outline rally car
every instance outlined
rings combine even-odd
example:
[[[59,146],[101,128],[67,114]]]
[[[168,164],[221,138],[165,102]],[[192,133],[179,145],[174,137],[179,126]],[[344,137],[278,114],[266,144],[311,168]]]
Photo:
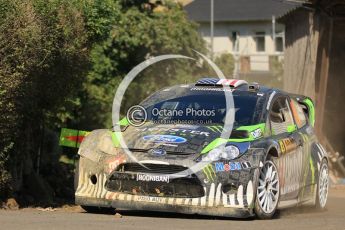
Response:
[[[145,110],[145,116],[141,113],[123,119],[118,123],[121,131],[105,130],[96,130],[87,135],[82,142],[79,149],[79,168],[76,178],[75,202],[88,211],[105,208],[159,211],[244,218],[254,216],[263,219],[272,218],[278,209],[301,205],[309,205],[321,209],[325,208],[329,185],[327,152],[318,141],[313,128],[315,117],[313,102],[307,97],[289,94],[280,90],[264,87],[257,84],[250,84],[242,80],[231,80],[212,78],[203,78],[193,84],[180,85],[164,89],[150,96],[139,105]],[[225,95],[230,90],[232,95],[234,119],[230,136],[226,138],[222,137],[224,122],[227,110]],[[141,125],[131,123],[131,118],[136,121],[142,121]],[[127,144],[125,149],[121,144],[121,138]],[[203,166],[199,168],[194,165]]]

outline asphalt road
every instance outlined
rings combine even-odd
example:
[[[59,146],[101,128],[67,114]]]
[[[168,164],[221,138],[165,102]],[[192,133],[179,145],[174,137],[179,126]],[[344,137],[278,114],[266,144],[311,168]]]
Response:
[[[314,230],[319,229],[325,230],[330,229],[340,230],[345,229],[345,188],[331,189],[326,211],[320,212],[314,210],[310,208],[296,208],[280,211],[279,215],[273,220],[258,220],[252,219],[246,220],[217,218],[194,215],[187,215],[147,212],[119,211],[123,218],[119,218],[120,215],[104,214],[89,214],[84,212],[78,207],[74,207],[59,209],[53,211],[30,208],[22,209],[15,211],[0,210],[0,230],[39,230],[64,229],[85,230],[92,229],[103,230],[110,229],[114,230],[121,229],[146,229],[151,230],[174,229],[218,229],[245,230],[254,229],[258,230],[265,229],[290,229],[299,230],[310,229]]]

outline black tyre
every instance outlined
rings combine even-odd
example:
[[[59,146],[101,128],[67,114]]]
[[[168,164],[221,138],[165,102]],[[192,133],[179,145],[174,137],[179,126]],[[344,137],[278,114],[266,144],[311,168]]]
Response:
[[[317,186],[316,203],[316,207],[321,210],[325,208],[327,202],[329,185],[329,173],[328,164],[326,160],[327,159],[323,159],[321,163],[319,173]]]
[[[278,171],[276,166],[273,161],[268,160],[264,164],[260,171],[258,182],[257,190],[254,209],[256,216],[260,219],[271,219],[276,212],[279,200],[280,193],[279,184],[279,178]]]

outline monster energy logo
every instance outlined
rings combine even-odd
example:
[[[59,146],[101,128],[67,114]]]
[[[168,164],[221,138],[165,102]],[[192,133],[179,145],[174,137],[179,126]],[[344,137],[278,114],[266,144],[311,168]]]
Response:
[[[222,126],[207,126],[207,128],[214,132],[218,132],[221,133],[222,131]]]
[[[211,164],[208,165],[203,168],[203,172],[208,180],[210,181],[214,181],[214,180],[216,176],[215,172]]]

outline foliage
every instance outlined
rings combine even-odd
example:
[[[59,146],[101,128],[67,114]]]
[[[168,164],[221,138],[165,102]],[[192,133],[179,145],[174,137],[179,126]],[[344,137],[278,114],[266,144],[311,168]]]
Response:
[[[75,95],[75,90],[81,83],[84,67],[87,62],[87,53],[84,48],[86,43],[86,35],[84,31],[84,23],[80,11],[67,0],[60,0],[50,1],[48,5],[44,0],[28,0],[20,1],[2,0],[0,14],[0,90],[1,94],[0,103],[1,108],[0,121],[0,134],[1,144],[0,152],[9,155],[11,171],[15,176],[14,181],[21,181],[21,171],[26,160],[35,159],[40,143],[42,126],[56,128],[56,124],[61,123],[59,112],[68,109],[70,103]],[[12,144],[13,148],[5,152],[6,147]],[[28,166],[24,171],[30,171],[32,167]]]
[[[84,86],[86,94],[82,101],[81,116],[80,125],[87,129],[111,126],[111,107],[116,88],[125,75],[136,65],[150,57],[163,54],[180,54],[192,57],[197,56],[193,49],[203,52],[205,51],[203,41],[197,32],[195,25],[187,20],[185,13],[180,5],[172,4],[164,4],[164,10],[157,10],[157,5],[149,5],[147,1],[119,1],[121,15],[113,15],[107,14],[101,16],[106,18],[99,21],[112,21],[111,17],[117,17],[117,23],[109,32],[107,39],[94,44],[90,56],[92,64],[92,68],[88,75]],[[139,76],[131,85],[126,94],[123,104],[124,110],[130,106],[137,103],[149,94],[158,89],[168,85],[174,82],[184,82],[190,78],[190,63],[171,61],[161,62],[153,68],[150,68]],[[101,39],[106,36],[100,35]],[[179,71],[180,75],[176,72]]]
[[[0,156],[0,186],[5,183],[8,188],[11,178],[9,172],[12,174],[15,190],[21,187],[23,174],[32,175],[36,166],[38,153],[49,156],[49,151],[44,146],[47,130],[59,131],[60,127],[67,126],[72,128],[87,129],[101,128],[110,126],[110,117],[112,98],[119,83],[131,68],[150,57],[163,54],[180,54],[196,58],[195,50],[205,53],[203,41],[197,32],[196,25],[188,21],[181,6],[171,1],[156,2],[140,0],[0,0]],[[126,94],[124,107],[131,105],[157,89],[171,84],[189,82],[195,75],[203,72],[206,68],[194,61],[171,61],[162,63],[144,71],[133,83]],[[54,181],[54,177],[45,174],[54,173],[43,168],[47,181]],[[54,171],[59,172],[59,166],[50,162],[48,167],[54,167]],[[42,167],[49,164],[42,160]]]
[[[2,198],[8,196],[11,191],[11,176],[7,169],[6,165],[6,161],[7,163],[9,157],[8,153],[11,148],[13,147],[13,143],[8,144],[10,145],[4,147],[0,152],[0,202]]]
[[[221,69],[225,76],[231,78],[232,75],[233,77],[234,65],[234,58],[232,54],[228,53],[224,53],[219,56],[215,58],[215,64]]]

